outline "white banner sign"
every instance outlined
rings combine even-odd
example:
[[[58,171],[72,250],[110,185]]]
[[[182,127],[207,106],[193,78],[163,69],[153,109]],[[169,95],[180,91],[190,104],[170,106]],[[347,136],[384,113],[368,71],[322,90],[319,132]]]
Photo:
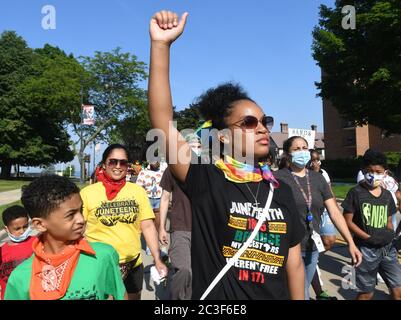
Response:
[[[289,128],[288,131],[289,134],[288,137],[289,138],[293,136],[300,136],[304,138],[308,143],[308,148],[310,149],[314,149],[315,145],[315,139],[316,131],[312,130],[301,129]]]
[[[82,124],[87,125],[94,125],[95,121],[94,116],[94,106],[92,105],[82,105]]]

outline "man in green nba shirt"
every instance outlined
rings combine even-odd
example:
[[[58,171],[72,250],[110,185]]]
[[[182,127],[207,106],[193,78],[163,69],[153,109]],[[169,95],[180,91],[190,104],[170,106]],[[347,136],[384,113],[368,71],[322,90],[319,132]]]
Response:
[[[67,178],[51,175],[39,177],[23,189],[21,200],[31,219],[33,226],[41,234],[32,244],[34,254],[15,269],[10,276],[5,295],[5,300],[82,300],[105,300],[111,298],[122,300],[127,298],[126,292],[119,269],[119,260],[117,252],[109,245],[101,243],[90,243],[83,238],[85,223],[82,214],[82,201],[79,194],[79,188]]]

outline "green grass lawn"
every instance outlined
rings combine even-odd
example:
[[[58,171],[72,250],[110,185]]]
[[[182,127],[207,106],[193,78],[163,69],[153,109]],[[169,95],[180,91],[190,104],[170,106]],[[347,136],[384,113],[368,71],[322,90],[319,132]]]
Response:
[[[21,187],[22,186],[30,183],[30,181],[11,180],[4,180],[0,179],[0,192],[8,191],[16,189],[20,189]]]
[[[351,188],[355,186],[355,184],[346,184],[342,185],[332,185],[332,189],[337,199],[345,199],[346,196],[348,192]]]

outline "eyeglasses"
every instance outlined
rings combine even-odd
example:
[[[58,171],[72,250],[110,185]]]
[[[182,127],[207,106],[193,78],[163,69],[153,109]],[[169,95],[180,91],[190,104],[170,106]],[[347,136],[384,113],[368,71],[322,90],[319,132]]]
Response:
[[[262,119],[260,120],[258,119],[254,116],[248,115],[243,118],[243,119],[232,124],[240,127],[243,129],[255,129],[258,125],[259,121],[265,128],[267,128],[270,132],[274,124],[274,119],[273,117],[264,115]]]
[[[111,167],[115,167],[119,164],[121,168],[126,168],[128,165],[128,160],[124,159],[109,159],[107,163],[108,166]]]

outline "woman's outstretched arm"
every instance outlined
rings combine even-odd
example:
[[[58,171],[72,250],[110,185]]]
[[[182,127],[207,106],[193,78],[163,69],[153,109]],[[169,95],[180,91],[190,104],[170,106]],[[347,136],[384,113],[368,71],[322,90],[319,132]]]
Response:
[[[148,97],[150,118],[153,128],[160,129],[164,133],[166,146],[167,157],[170,169],[174,176],[184,183],[189,167],[191,158],[189,146],[172,125],[173,113],[172,100],[169,77],[170,51],[171,44],[183,33],[188,13],[184,13],[179,21],[177,14],[169,11],[158,11],[152,18],[150,22],[151,51],[150,62],[150,74],[148,88]]]

